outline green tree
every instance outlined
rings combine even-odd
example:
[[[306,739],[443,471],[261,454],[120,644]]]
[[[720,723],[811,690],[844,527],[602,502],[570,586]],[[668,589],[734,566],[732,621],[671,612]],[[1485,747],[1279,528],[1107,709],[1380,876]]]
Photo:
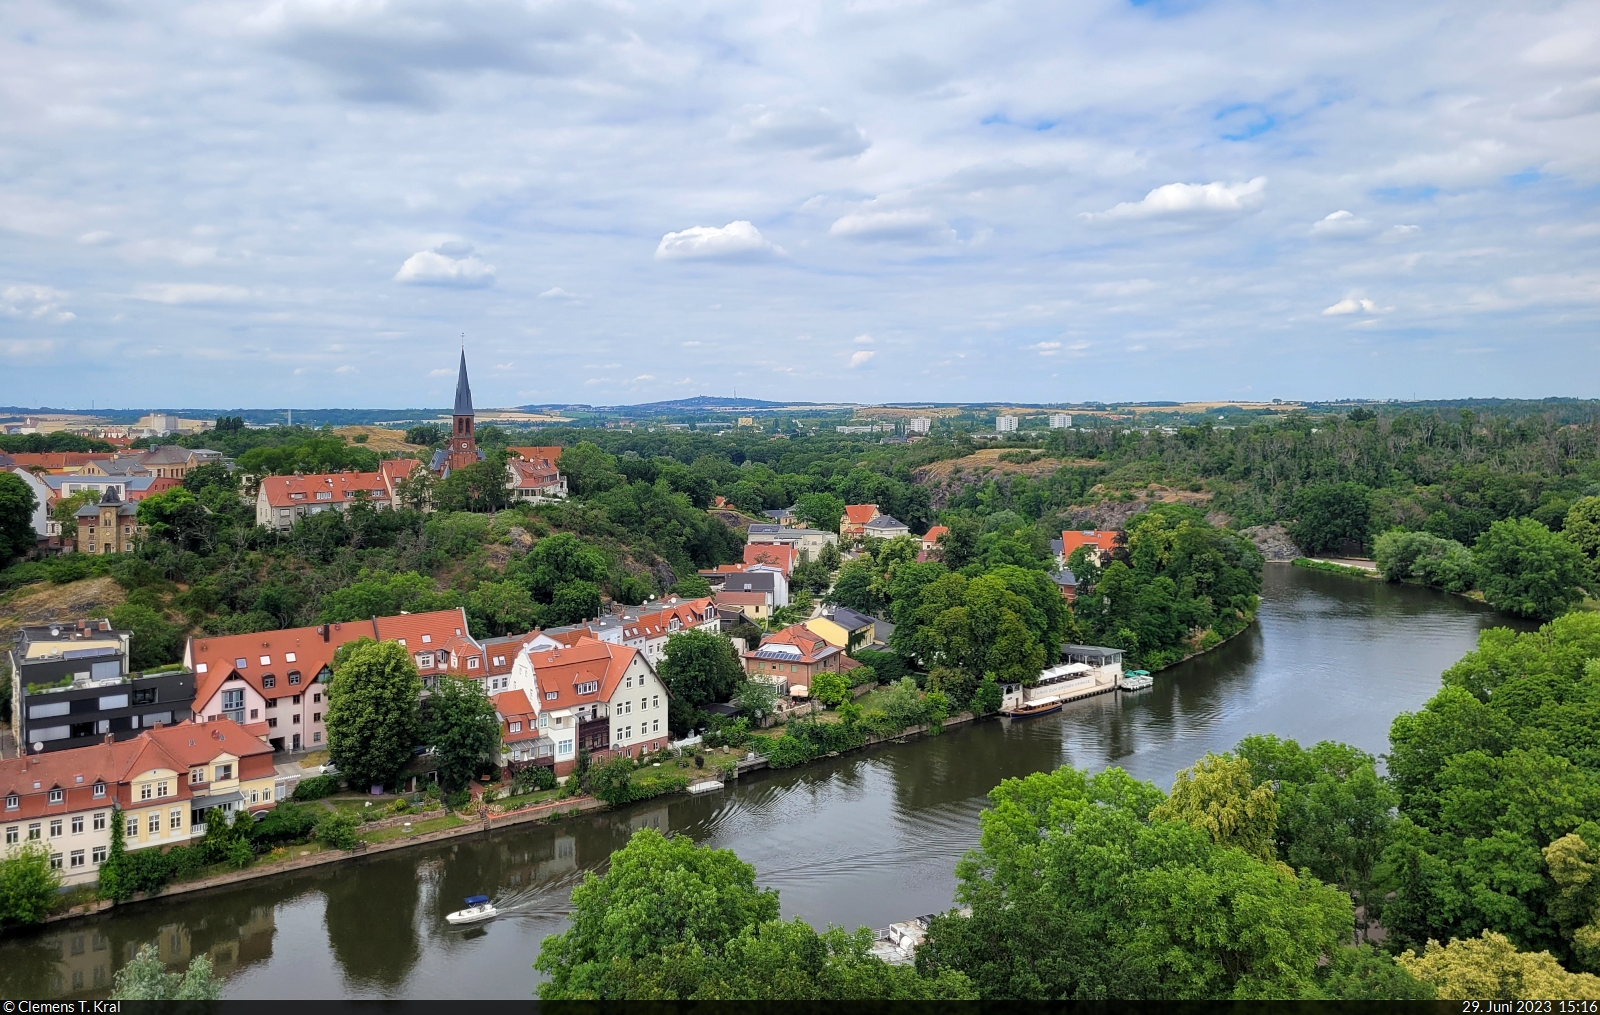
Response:
[[[1064,768],[1004,781],[990,793],[990,807],[982,814],[980,846],[957,864],[957,901],[971,907],[970,918],[953,913],[934,919],[916,963],[924,976],[952,970],[966,973],[984,999],[1131,998],[1155,1000],[1316,997],[1318,959],[1333,952],[1352,932],[1351,904],[1341,892],[1238,848],[1223,845],[1187,821],[1160,820],[1153,813],[1163,800],[1161,791],[1114,768],[1094,776]]]
[[[827,492],[817,492],[803,495],[795,503],[795,515],[803,522],[810,527],[837,534],[846,503],[841,498]]]
[[[778,696],[776,686],[762,681],[745,679],[740,682],[729,700],[737,706],[741,715],[756,721],[772,714]]]
[[[427,742],[434,750],[440,783],[445,792],[454,792],[466,787],[482,766],[491,760],[500,742],[500,727],[493,702],[486,696],[481,681],[442,676],[426,699],[424,727]]]
[[[814,676],[810,690],[812,696],[826,707],[837,707],[851,700],[851,686],[847,678],[842,674],[824,670]]]
[[[1471,590],[1477,582],[1477,572],[1471,551],[1456,541],[1427,533],[1392,530],[1378,537],[1373,552],[1379,572],[1389,581],[1411,580],[1459,593]]]
[[[1576,546],[1591,562],[1600,557],[1600,496],[1590,496],[1573,502],[1565,518],[1562,530],[1564,536]]]
[[[1506,936],[1486,930],[1480,937],[1452,940],[1447,947],[1430,940],[1422,956],[1409,949],[1397,960],[1411,975],[1434,986],[1440,999],[1510,1001],[1565,999],[1572,1000],[1600,998],[1600,977],[1587,973],[1575,974],[1564,970],[1548,952],[1531,953],[1518,950]]]
[[[1327,965],[1318,969],[1319,988],[1323,997],[1332,1000],[1433,1000],[1436,995],[1435,988],[1430,984],[1417,979],[1391,956],[1371,945],[1341,947],[1334,950]]]
[[[870,555],[864,554],[856,559],[843,564],[825,600],[828,604],[842,606],[870,615],[874,614],[883,605],[876,588],[878,573],[875,562]]]
[[[230,492],[238,490],[238,480],[228,467],[220,463],[214,462],[201,465],[186,472],[182,480],[183,487],[196,494],[211,487],[219,487]]]
[[[1219,846],[1234,847],[1265,861],[1274,860],[1278,804],[1271,785],[1255,785],[1248,759],[1209,753],[1195,765],[1178,773],[1169,798],[1150,812],[1153,820],[1183,821],[1204,832]]]
[[[635,832],[627,845],[613,854],[605,875],[588,872],[572,894],[571,925],[567,931],[544,938],[535,968],[551,977],[538,988],[541,1000],[608,998],[607,974],[616,961],[641,959],[675,945],[697,945],[705,954],[719,955],[728,942],[749,927],[778,918],[778,893],[756,889],[754,868],[740,861],[732,851],[699,847],[685,837],[666,838],[651,828]]]
[[[513,581],[483,582],[467,597],[467,608],[474,634],[483,637],[495,637],[519,634],[530,631],[541,624],[545,611],[533,598],[525,586]]]
[[[593,582],[584,580],[574,580],[561,583],[555,588],[550,604],[543,612],[546,622],[552,625],[572,624],[598,617],[603,609],[599,586]]]
[[[208,550],[212,543],[213,527],[207,510],[189,489],[179,486],[140,501],[137,508],[137,521],[146,528],[150,537],[168,542],[181,550]]]
[[[9,847],[0,860],[0,928],[9,924],[30,925],[41,923],[56,900],[61,880],[59,873],[51,869],[48,850],[40,843],[25,842],[20,845]]]
[[[705,598],[711,596],[712,592],[709,582],[703,577],[697,574],[689,574],[678,579],[672,590],[675,594],[685,599]]]
[[[688,630],[673,634],[668,638],[662,660],[656,671],[669,692],[669,724],[674,735],[682,736],[700,723],[706,704],[728,700],[745,680],[745,674],[731,642],[725,637],[702,630]]]
[[[442,445],[448,438],[449,434],[445,427],[437,424],[420,424],[409,427],[405,432],[404,437],[405,442],[413,445],[430,446]]]
[[[1368,487],[1352,482],[1316,484],[1304,487],[1295,499],[1295,517],[1288,529],[1290,534],[1303,549],[1314,554],[1338,549],[1347,541],[1365,545],[1371,530],[1372,493]]]
[[[1486,601],[1497,608],[1523,616],[1550,619],[1584,599],[1584,587],[1590,579],[1587,559],[1572,541],[1528,517],[1495,522],[1477,541],[1473,551]]]
[[[93,489],[85,489],[64,498],[59,499],[51,509],[51,518],[64,526],[64,531],[75,532],[76,518],[77,511],[84,505],[98,503],[102,493]]]
[[[134,602],[124,602],[113,611],[110,618],[115,629],[130,631],[130,665],[133,670],[140,671],[181,661],[184,641],[184,627],[167,621],[161,613],[149,606]]]
[[[38,535],[34,529],[33,514],[38,505],[37,497],[26,481],[11,472],[0,472],[0,565],[33,550],[37,542]]]
[[[626,480],[619,470],[616,457],[606,453],[592,443],[581,442],[564,450],[558,460],[557,467],[567,478],[570,491],[576,496],[587,497],[602,493],[625,484]]]
[[[408,649],[395,642],[374,642],[367,638],[340,647],[328,693],[328,709],[325,717],[330,758],[353,787],[391,783],[409,760],[422,735],[419,707],[422,683]]]
[[[184,974],[168,973],[154,945],[148,943],[141,946],[135,958],[115,973],[111,1000],[214,1000],[220,998],[223,981],[215,976],[210,958],[205,955],[193,956]]]

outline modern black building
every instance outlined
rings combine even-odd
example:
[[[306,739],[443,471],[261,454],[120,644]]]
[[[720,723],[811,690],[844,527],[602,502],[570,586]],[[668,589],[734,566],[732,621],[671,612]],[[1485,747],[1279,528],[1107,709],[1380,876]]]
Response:
[[[180,670],[143,674],[129,672],[130,632],[114,630],[106,619],[22,627],[10,652],[12,691],[12,724],[20,752],[37,753],[69,749],[104,740],[108,734],[116,740],[128,739],[157,724],[170,725],[190,718],[195,690],[194,674]]]

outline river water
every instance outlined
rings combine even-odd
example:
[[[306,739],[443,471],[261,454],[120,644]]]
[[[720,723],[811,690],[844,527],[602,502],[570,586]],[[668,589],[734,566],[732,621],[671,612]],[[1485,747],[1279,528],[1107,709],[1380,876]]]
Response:
[[[975,843],[984,796],[1001,779],[1066,765],[1097,770],[1114,764],[1162,785],[1206,751],[1226,750],[1249,733],[1270,732],[1306,743],[1335,738],[1381,754],[1393,716],[1416,708],[1436,691],[1440,672],[1473,647],[1479,630],[1508,620],[1468,601],[1432,591],[1357,580],[1269,564],[1257,625],[1207,656],[1158,674],[1151,691],[1086,698],[1051,716],[1010,724],[990,720],[900,745],[886,745],[788,771],[753,773],[721,793],[656,801],[553,825],[524,827],[122,910],[55,928],[0,938],[0,998],[104,998],[114,970],[147,941],[176,969],[197,953],[210,953],[230,997],[272,999],[359,997],[426,998],[528,998],[538,980],[531,967],[543,936],[563,929],[570,890],[587,870],[598,870],[635,829],[648,826],[734,851],[757,868],[759,883],[780,890],[783,913],[815,925],[876,926],[951,906],[956,859]],[[443,915],[475,893],[490,894],[507,916],[465,932],[445,925]]]

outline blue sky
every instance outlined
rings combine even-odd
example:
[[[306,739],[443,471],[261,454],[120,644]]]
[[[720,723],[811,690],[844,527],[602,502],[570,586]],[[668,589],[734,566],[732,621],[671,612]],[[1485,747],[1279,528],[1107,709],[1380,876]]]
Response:
[[[496,0],[263,0],[149,4],[120,0],[7,0],[0,30],[0,405],[385,406],[449,404],[458,337],[465,334],[478,404],[625,403],[706,393],[814,400],[1020,400],[1600,395],[1600,8],[1590,3],[916,2],[500,2]]]

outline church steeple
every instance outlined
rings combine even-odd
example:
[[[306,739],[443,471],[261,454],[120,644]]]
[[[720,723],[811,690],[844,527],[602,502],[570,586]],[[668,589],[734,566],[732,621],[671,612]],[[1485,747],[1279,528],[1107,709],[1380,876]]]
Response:
[[[475,417],[463,348],[461,355],[453,414],[453,428],[449,447],[448,466],[451,471],[474,463],[480,458],[475,439]]]

